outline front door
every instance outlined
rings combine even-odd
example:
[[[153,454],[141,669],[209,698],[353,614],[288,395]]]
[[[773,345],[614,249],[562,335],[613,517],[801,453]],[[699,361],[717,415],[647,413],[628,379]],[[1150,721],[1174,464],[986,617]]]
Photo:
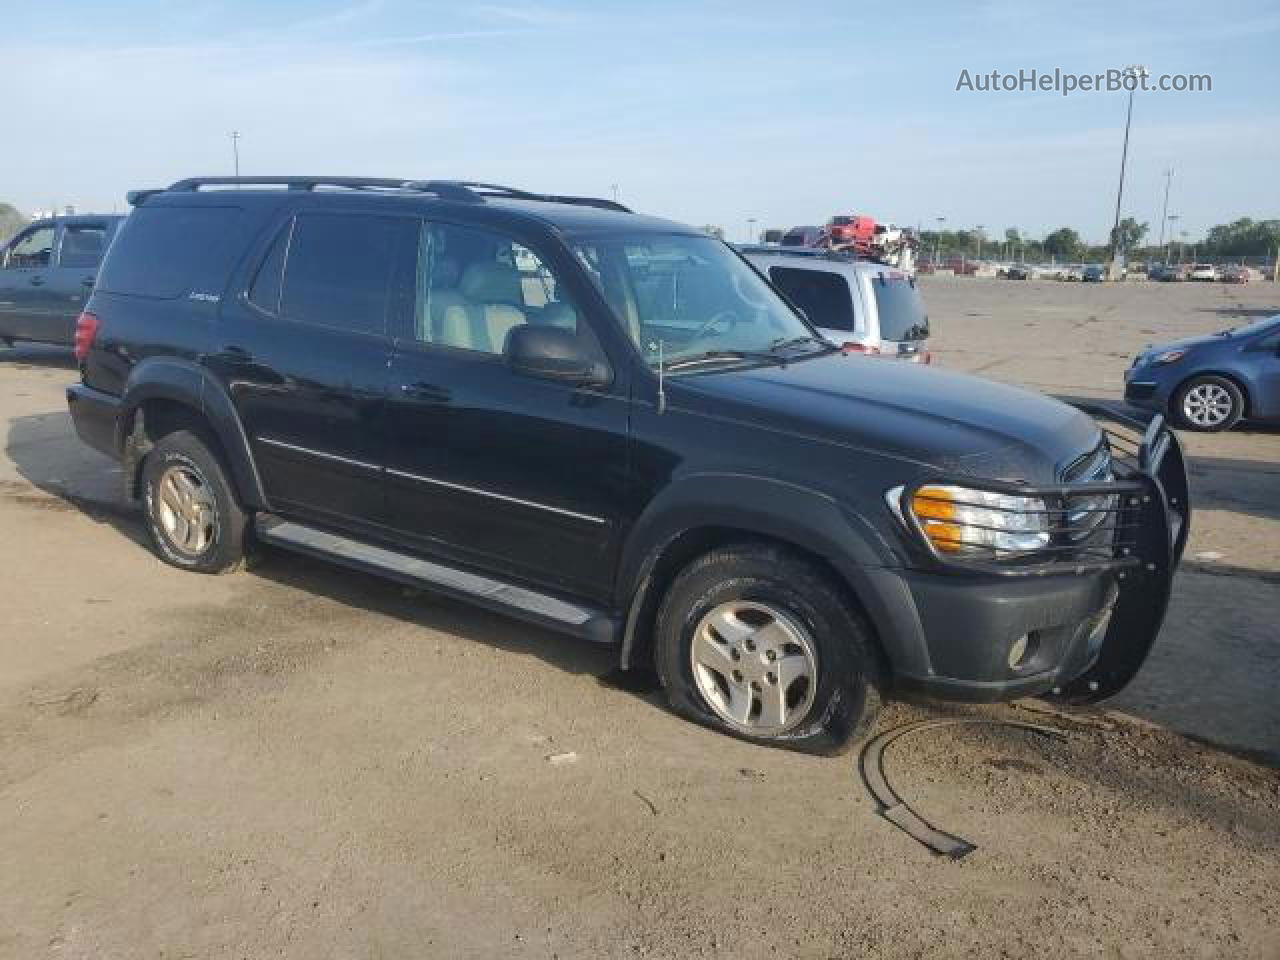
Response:
[[[0,337],[23,339],[39,339],[38,334],[53,313],[51,298],[48,289],[53,260],[56,231],[53,222],[31,226],[11,241],[0,264]]]
[[[517,325],[537,322],[571,329],[598,350],[600,344],[571,287],[560,280],[572,267],[561,259],[557,272],[547,266],[556,252],[547,257],[499,231],[444,224],[427,224],[419,243],[417,298],[396,332],[386,413],[388,523],[423,551],[575,594],[605,599],[609,594],[626,493],[628,408],[624,382],[616,375],[609,388],[579,388],[512,373],[503,355],[508,332]]]
[[[213,354],[206,361],[228,386],[253,450],[268,501],[278,512],[333,526],[365,528],[383,519],[382,445],[378,439],[390,350],[386,327],[399,267],[398,256],[414,256],[417,219],[355,213],[300,212],[281,227],[262,257],[244,296],[226,298]]]

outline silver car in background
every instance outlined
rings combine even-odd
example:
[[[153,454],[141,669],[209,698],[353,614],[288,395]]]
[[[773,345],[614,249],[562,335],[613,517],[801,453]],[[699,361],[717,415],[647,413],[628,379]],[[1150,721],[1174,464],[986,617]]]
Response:
[[[890,266],[841,254],[774,247],[744,246],[737,249],[758,270],[831,341],[848,352],[894,357],[918,363],[930,363],[928,316],[914,277]]]

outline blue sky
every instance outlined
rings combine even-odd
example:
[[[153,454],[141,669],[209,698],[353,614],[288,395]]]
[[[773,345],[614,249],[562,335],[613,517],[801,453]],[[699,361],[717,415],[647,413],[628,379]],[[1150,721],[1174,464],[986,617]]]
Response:
[[[762,226],[820,222],[833,212],[863,212],[902,223],[984,224],[992,236],[1013,225],[1037,235],[1066,223],[1101,242],[1113,215],[1125,105],[1122,93],[956,92],[959,73],[1054,68],[1084,74],[1138,62],[1158,73],[1209,73],[1212,93],[1142,93],[1136,97],[1124,213],[1158,225],[1164,168],[1176,168],[1170,207],[1191,235],[1239,215],[1280,217],[1280,56],[1280,8],[1272,1],[1220,5],[1179,0],[1118,5],[1089,0],[1051,8],[1007,0],[972,3],[729,2],[513,2],[453,4],[380,0],[163,2],[0,2],[0,62],[5,66],[5,147],[0,150],[0,198],[27,210],[72,202],[82,209],[122,207],[124,191],[193,174],[230,172],[230,130],[241,131],[242,170],[252,173],[316,172],[492,180],[537,190],[619,195],[638,209],[689,222],[719,224],[741,239],[752,217]]]

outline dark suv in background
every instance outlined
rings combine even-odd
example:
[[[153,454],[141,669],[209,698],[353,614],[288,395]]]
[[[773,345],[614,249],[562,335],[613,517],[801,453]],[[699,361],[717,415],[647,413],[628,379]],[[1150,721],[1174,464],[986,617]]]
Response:
[[[949,372],[846,355],[826,341],[735,251],[699,230],[630,212],[615,203],[464,182],[294,177],[197,179],[130,195],[136,207],[113,246],[76,335],[82,382],[67,391],[79,436],[122,461],[128,491],[141,499],[154,547],[171,565],[209,573],[235,568],[254,539],[421,585],[617,648],[623,667],[655,666],[673,706],[684,715],[759,742],[834,752],[867,728],[883,692],[909,688],[948,698],[991,700],[1046,693],[1077,703],[1111,696],[1135,675],[1158,631],[1190,518],[1181,450],[1158,416],[1145,431],[1104,430],[1086,413],[1041,395]]]
[[[116,215],[76,215],[34,221],[17,234],[0,252],[0,340],[8,344],[19,339],[71,346],[76,321],[94,284],[100,263],[123,217]]]

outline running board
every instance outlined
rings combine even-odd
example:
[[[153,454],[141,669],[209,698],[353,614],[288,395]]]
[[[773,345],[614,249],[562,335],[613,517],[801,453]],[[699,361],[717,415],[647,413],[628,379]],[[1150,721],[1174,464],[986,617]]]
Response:
[[[619,641],[618,621],[602,610],[567,601],[530,589],[422,559],[394,550],[374,545],[268,514],[259,514],[255,521],[256,535],[266,543],[339,563],[349,567],[393,579],[410,585],[445,594],[555,630],[571,634],[596,643],[613,644]]]

